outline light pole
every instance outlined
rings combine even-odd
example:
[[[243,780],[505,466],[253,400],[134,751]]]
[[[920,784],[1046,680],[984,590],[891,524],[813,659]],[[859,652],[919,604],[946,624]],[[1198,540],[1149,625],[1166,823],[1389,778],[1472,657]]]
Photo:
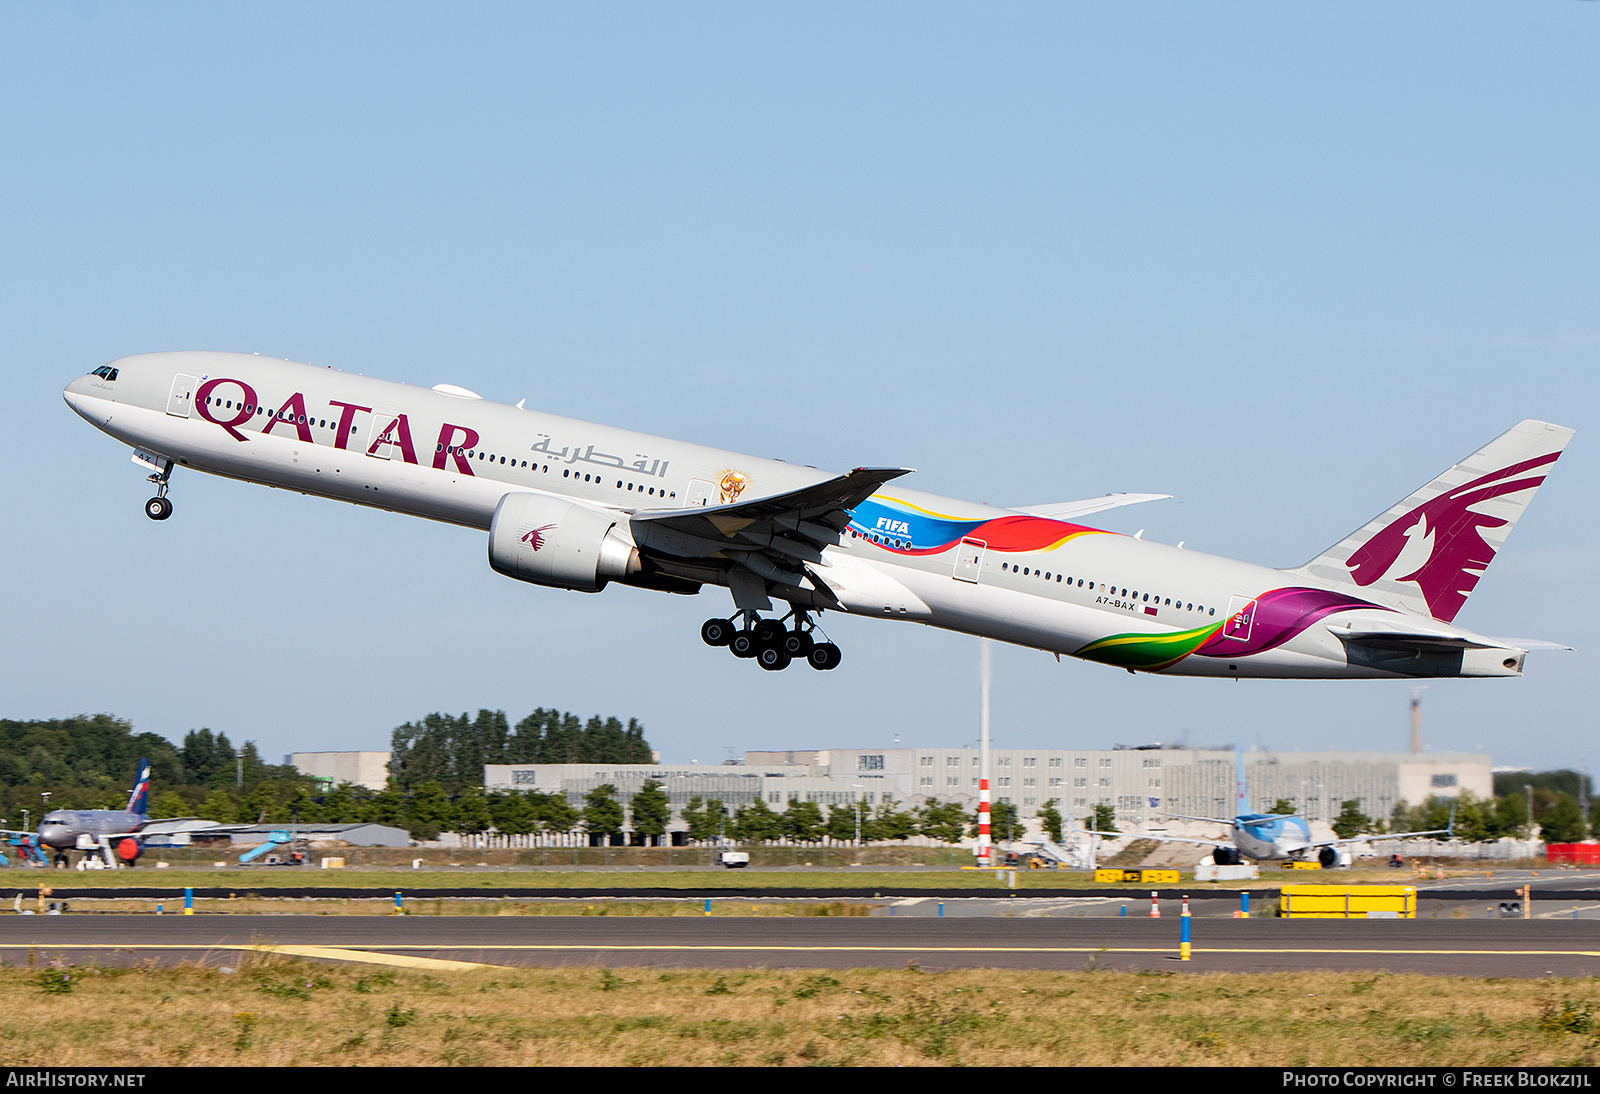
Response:
[[[864,804],[864,787],[860,784],[852,784],[853,789],[859,792],[853,807],[853,811],[855,815],[855,843],[857,852],[856,859],[856,865],[861,865],[860,855],[862,822],[862,808]]]
[[[990,792],[990,715],[991,659],[990,640],[980,637],[980,790],[978,812],[978,845],[977,856],[980,866],[992,866],[991,841]]]

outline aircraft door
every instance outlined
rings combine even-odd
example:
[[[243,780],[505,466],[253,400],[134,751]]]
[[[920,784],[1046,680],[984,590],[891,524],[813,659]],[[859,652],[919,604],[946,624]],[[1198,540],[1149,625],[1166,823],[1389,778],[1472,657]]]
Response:
[[[1230,615],[1221,632],[1223,637],[1244,642],[1249,642],[1257,601],[1253,599],[1233,595],[1230,602]]]
[[[715,488],[709,481],[695,479],[690,481],[686,492],[685,507],[705,507],[711,504]]]
[[[397,434],[400,424],[400,412],[377,408],[371,412],[371,426],[366,444],[366,454],[371,457],[387,460],[391,458],[394,449],[401,446]]]
[[[169,415],[188,418],[191,414],[194,392],[199,383],[197,377],[181,373],[175,375],[166,410]]]
[[[962,539],[959,545],[953,575],[953,579],[975,583],[980,579],[983,556],[986,549],[986,541],[974,539]]]

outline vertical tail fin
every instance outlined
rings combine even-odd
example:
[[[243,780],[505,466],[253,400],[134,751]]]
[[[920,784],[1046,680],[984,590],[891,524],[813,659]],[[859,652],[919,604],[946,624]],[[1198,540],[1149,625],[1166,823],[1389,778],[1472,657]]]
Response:
[[[149,811],[148,804],[148,797],[151,769],[149,759],[141,758],[138,762],[134,784],[126,809],[127,812],[147,815]]]
[[[1300,568],[1289,572],[1320,580],[1386,606],[1448,622],[1453,620],[1575,431],[1568,428],[1526,419]]]

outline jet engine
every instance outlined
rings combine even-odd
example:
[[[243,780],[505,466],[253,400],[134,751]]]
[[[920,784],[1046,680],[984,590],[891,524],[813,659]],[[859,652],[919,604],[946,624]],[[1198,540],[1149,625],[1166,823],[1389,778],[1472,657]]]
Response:
[[[618,524],[624,519],[620,514],[599,510],[562,498],[541,494],[511,493],[502,498],[491,521],[488,551],[491,568],[509,577],[539,585],[596,593],[612,580],[625,580],[641,571],[638,550]]]
[[[1349,852],[1332,846],[1323,846],[1318,853],[1318,861],[1323,868],[1327,869],[1350,866],[1353,860]]]

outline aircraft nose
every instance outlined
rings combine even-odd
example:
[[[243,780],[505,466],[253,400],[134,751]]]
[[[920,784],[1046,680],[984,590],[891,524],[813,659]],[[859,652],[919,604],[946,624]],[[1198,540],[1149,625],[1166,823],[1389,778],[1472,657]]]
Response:
[[[76,378],[64,388],[63,397],[67,404],[76,412],[86,418],[90,417],[89,402],[93,395],[90,376],[81,376]]]
[[[66,826],[58,824],[48,824],[40,826],[39,837],[41,842],[49,846],[59,848],[64,847],[72,842],[70,833]]]

